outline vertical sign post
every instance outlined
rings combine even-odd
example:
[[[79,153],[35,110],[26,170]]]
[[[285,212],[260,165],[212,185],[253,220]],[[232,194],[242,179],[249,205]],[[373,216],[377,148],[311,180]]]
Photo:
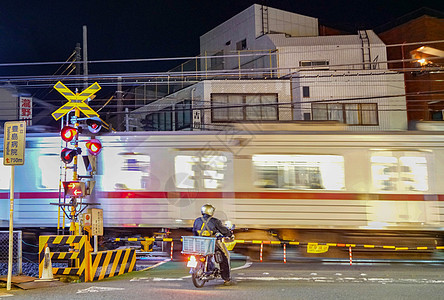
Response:
[[[87,211],[91,213],[92,224],[91,231],[92,236],[94,236],[94,252],[98,252],[98,236],[103,236],[103,210],[94,208]]]
[[[10,195],[10,208],[9,231],[9,256],[8,265],[7,286],[7,290],[11,289],[12,270],[13,252],[13,219],[14,197],[14,187],[15,165],[23,165],[25,160],[24,153],[25,155],[26,121],[14,121],[12,122],[5,122],[4,127],[4,149],[3,164],[11,166]]]
[[[202,128],[201,115],[201,111],[199,110],[193,110],[193,120],[192,129],[200,129]]]
[[[27,126],[31,126],[32,124],[32,97],[20,97],[19,100],[20,104],[19,111],[19,119],[25,121]]]

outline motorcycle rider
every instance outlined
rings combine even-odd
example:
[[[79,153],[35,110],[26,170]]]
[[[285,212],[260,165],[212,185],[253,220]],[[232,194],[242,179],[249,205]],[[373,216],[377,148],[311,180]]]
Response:
[[[196,236],[215,236],[216,234],[220,234],[225,237],[235,238],[234,237],[230,229],[222,225],[221,221],[213,216],[216,208],[209,204],[206,204],[201,207],[201,212],[202,216],[195,219],[193,227],[193,234]],[[230,268],[229,255],[228,251],[226,247],[220,239],[217,239],[216,242],[215,257],[220,258],[215,260],[219,262],[220,268],[221,276],[224,281],[224,285],[229,285],[233,284],[230,275]]]

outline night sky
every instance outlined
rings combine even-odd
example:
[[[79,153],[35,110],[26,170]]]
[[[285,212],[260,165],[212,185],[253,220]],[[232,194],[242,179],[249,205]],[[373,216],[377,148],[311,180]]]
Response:
[[[3,1],[0,10],[0,63],[45,62],[63,62],[70,56],[78,42],[82,43],[82,25],[88,25],[88,60],[152,58],[195,56],[199,54],[199,37],[216,26],[255,3],[268,5],[272,7],[318,18],[321,24],[355,33],[357,29],[372,29],[422,7],[427,7],[444,12],[444,0],[398,1],[383,0],[363,1],[323,1],[317,0],[303,1],[297,0],[265,1],[261,0],[253,1],[196,1],[186,0],[176,1],[160,0],[152,1],[110,0],[104,1],[84,0],[72,1],[60,0],[54,1],[16,0],[14,1]],[[156,63],[106,64],[93,64],[89,66],[91,74],[109,73],[165,71],[180,64],[176,61]],[[0,67],[0,75],[34,75],[53,74],[59,66],[54,65],[43,67]]]

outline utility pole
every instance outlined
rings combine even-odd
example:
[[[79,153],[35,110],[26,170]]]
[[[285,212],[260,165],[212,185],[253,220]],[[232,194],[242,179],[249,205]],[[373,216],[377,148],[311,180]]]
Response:
[[[85,79],[84,82],[84,88],[85,90],[88,86],[88,65],[87,46],[87,26],[85,25],[83,25],[83,74]]]
[[[80,76],[81,74],[81,67],[80,63],[82,59],[81,56],[81,45],[80,43],[76,43],[75,52],[75,59],[74,57],[75,64],[74,64],[76,72],[76,77],[79,78],[75,81],[77,82],[76,86],[80,86],[81,82]]]
[[[80,43],[76,43],[75,52],[75,59],[76,65],[75,63],[76,75],[79,76],[80,74],[80,64],[77,63],[81,61],[81,48]]]
[[[116,95],[117,93],[117,129],[118,131],[122,131],[123,129],[123,110],[122,91],[122,77],[118,77],[117,90]]]

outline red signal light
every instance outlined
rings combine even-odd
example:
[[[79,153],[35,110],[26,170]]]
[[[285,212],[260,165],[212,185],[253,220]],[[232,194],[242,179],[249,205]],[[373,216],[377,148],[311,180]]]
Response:
[[[65,148],[61,151],[61,157],[62,161],[66,164],[71,163],[74,158],[77,154],[80,154],[78,150],[77,149],[73,149]]]
[[[102,122],[100,118],[96,117],[93,117],[86,120],[86,124],[88,125],[88,130],[92,133],[94,134],[99,132],[101,130],[102,126]]]
[[[66,142],[69,142],[74,139],[77,134],[78,134],[78,130],[76,128],[69,126],[64,126],[61,131],[61,135],[62,139]]]
[[[99,154],[100,153],[102,149],[102,145],[100,141],[96,139],[92,139],[86,143],[86,147],[89,153],[90,154],[95,156]]]

